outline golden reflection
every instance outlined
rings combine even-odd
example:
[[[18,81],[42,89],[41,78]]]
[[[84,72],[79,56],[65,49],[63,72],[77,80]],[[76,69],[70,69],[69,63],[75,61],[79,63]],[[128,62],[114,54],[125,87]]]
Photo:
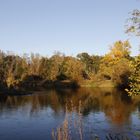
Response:
[[[81,105],[82,115],[87,115],[91,112],[104,112],[104,113],[108,120],[109,120],[114,124],[132,123],[131,122],[131,115],[137,108],[140,113],[140,97],[132,97],[134,98],[128,97],[125,93],[121,93],[121,92],[114,89],[107,89],[81,88],[77,90],[52,90],[36,92],[34,94],[26,96],[7,96],[3,94],[0,95],[0,112],[5,109],[12,108],[16,109],[21,108],[25,110],[25,106],[29,111],[31,116],[35,113],[39,113],[40,109],[44,109],[48,107],[50,107],[53,111],[53,112],[57,114],[61,109],[61,111],[65,111],[65,105],[67,104],[68,109],[68,113],[72,111],[71,106],[71,101],[77,112],[78,114],[79,101],[81,101]]]

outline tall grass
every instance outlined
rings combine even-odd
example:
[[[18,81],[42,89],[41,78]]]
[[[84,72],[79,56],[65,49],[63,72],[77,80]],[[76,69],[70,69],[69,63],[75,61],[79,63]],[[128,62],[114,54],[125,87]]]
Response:
[[[82,104],[80,100],[79,103],[78,110],[74,107],[72,101],[71,102],[69,105],[69,107],[68,109],[68,104],[66,104],[65,109],[65,118],[62,124],[55,129],[52,130],[52,139],[55,140],[85,140],[83,139],[87,140],[85,137],[84,139],[83,122],[82,115],[81,111],[82,112],[81,108]],[[108,133],[110,134],[108,134],[103,138],[106,140],[132,140],[126,136],[116,135],[115,135]],[[92,135],[90,140],[101,140],[101,138],[100,138],[96,135],[93,136]],[[79,113],[76,113],[77,111]],[[75,115],[76,114],[76,117]]]
[[[65,118],[63,122],[59,127],[54,130],[52,130],[52,139],[55,140],[70,140],[74,139],[72,138],[73,132],[75,136],[79,137],[79,140],[83,140],[83,133],[82,120],[81,105],[81,101],[79,101],[78,114],[76,114],[78,117],[77,116],[75,120],[74,116],[75,118],[76,107],[75,109],[71,100],[71,103],[69,105],[69,110],[68,108],[68,104],[66,104],[65,109]]]

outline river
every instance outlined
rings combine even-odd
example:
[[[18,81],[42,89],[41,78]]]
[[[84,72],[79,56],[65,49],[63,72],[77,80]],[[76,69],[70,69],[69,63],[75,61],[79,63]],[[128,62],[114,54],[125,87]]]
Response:
[[[133,139],[140,139],[140,96],[132,97],[127,96],[127,94],[122,92],[115,89],[105,88],[81,88],[77,90],[71,90],[67,89],[61,90],[52,90],[34,91],[32,95],[12,96],[6,95],[3,93],[0,94],[0,140],[49,140],[53,138],[52,133],[53,131],[56,135],[58,128],[60,128],[65,120],[69,118],[68,123],[68,132],[70,139],[80,139],[82,136],[82,139],[86,140],[95,138],[97,135],[101,139],[105,139],[105,136],[109,134],[120,136],[126,136]]]

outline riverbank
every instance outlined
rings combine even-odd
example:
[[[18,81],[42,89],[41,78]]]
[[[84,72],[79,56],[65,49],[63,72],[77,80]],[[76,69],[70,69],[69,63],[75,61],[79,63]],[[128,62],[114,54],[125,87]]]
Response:
[[[90,80],[86,80],[82,82],[80,82],[80,87],[98,87],[103,88],[101,87],[105,88],[103,87],[110,88],[115,88],[116,87],[115,82],[114,84],[111,80],[97,81]]]
[[[39,91],[50,90],[52,89],[61,91],[68,90],[76,90],[80,88],[114,88],[119,89],[123,91],[125,89],[123,88],[118,88],[117,85],[110,80],[98,81],[88,80],[79,81],[65,80],[57,81],[59,80],[54,81],[48,80],[41,80],[39,81],[29,81],[23,82],[20,84],[14,87],[9,87],[11,88],[5,87],[0,89],[0,92],[9,95],[26,95],[31,94],[35,91]]]
[[[20,85],[21,88],[34,89],[38,89],[36,88],[42,87],[46,89],[52,89],[50,88],[56,89],[54,88],[59,89],[77,89],[81,87],[85,87],[98,88],[96,87],[105,88],[113,88],[118,87],[110,80],[104,80],[100,81],[102,80],[98,81],[88,80],[79,81],[71,80],[53,80],[55,81],[49,80],[45,80],[41,81],[31,81],[25,82]]]
[[[62,89],[60,90],[66,89],[70,89],[87,88],[116,88],[116,85],[110,80],[98,81],[88,80],[84,80],[79,82],[77,81],[67,80],[57,81],[59,80],[54,81],[48,80],[44,80],[46,81],[32,81],[24,82],[14,87],[9,87],[11,88],[5,87],[0,89],[0,91],[5,93],[6,94],[18,95],[19,93],[19,95],[28,94],[27,92],[29,92],[30,95],[30,92],[35,91],[39,91],[43,89],[43,90],[48,89]]]

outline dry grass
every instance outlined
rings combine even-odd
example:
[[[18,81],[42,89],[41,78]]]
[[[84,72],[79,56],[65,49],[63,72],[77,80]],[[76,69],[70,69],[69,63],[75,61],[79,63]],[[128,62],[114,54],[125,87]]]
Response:
[[[78,118],[77,119],[73,119],[74,115],[75,109],[73,106],[73,104],[71,101],[70,107],[69,109],[71,110],[68,114],[68,105],[66,104],[65,110],[66,110],[65,114],[65,118],[62,124],[63,125],[60,125],[57,129],[52,131],[52,139],[55,140],[72,140],[72,133],[74,132],[76,136],[77,135],[79,138],[79,140],[83,140],[83,136],[82,121],[81,106],[81,101],[79,101],[78,116]],[[73,129],[74,127],[74,130]]]
[[[62,124],[57,128],[53,130],[52,131],[52,139],[55,140],[73,140],[77,139],[80,140],[84,140],[83,122],[82,120],[81,105],[82,105],[81,101],[79,101],[78,114],[77,112],[78,117],[74,118],[74,113],[76,109],[76,107],[75,109],[71,100],[71,103],[69,107],[70,111],[68,111],[68,106],[66,103],[65,112],[65,118]],[[117,135],[113,135],[109,133],[109,134],[106,135],[104,139],[107,140],[132,140],[126,136]],[[93,136],[95,137],[91,136],[91,140],[101,140],[97,135]],[[75,135],[74,136],[74,137],[71,136]],[[76,139],[75,137],[76,135]]]

